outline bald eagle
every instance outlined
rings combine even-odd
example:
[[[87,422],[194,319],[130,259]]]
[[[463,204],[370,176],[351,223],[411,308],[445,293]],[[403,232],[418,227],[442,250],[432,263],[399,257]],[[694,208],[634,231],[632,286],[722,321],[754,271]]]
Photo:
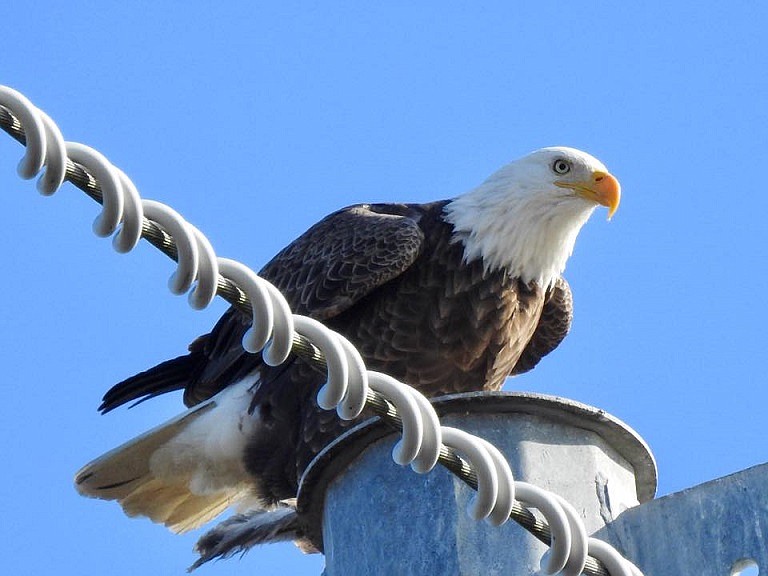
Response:
[[[619,205],[620,185],[600,161],[585,153],[565,146],[540,149],[501,168],[477,187],[456,198],[424,204],[362,204],[344,208],[321,220],[279,253],[259,273],[282,291],[295,312],[320,320],[349,339],[360,350],[368,368],[389,374],[429,395],[500,389],[506,377],[530,370],[568,334],[572,318],[572,293],[562,274],[579,231],[598,205],[607,206],[610,218]],[[269,526],[270,539],[296,537],[289,527],[295,518],[279,503],[296,496],[298,478],[313,456],[343,429],[333,413],[320,411],[313,398],[325,378],[295,355],[281,366],[267,367],[259,354],[246,353],[240,343],[249,320],[231,308],[209,333],[192,342],[188,352],[117,384],[105,394],[100,410],[105,413],[127,403],[139,401],[180,389],[189,411],[87,464],[76,476],[76,487],[82,495],[118,501],[128,516],[145,516],[180,533],[213,519],[232,504],[250,511],[250,516],[232,519],[199,546],[204,558],[230,553],[235,545],[221,545],[222,540],[242,542],[243,523],[251,519],[260,527]]]

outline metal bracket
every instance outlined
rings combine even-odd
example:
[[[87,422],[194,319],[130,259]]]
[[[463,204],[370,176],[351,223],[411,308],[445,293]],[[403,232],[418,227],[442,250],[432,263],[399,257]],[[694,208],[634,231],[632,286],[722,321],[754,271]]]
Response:
[[[648,576],[727,576],[739,574],[741,569],[751,564],[760,567],[760,574],[768,571],[768,462],[667,496],[644,503],[625,511],[614,520],[596,532],[595,536],[610,542]]]

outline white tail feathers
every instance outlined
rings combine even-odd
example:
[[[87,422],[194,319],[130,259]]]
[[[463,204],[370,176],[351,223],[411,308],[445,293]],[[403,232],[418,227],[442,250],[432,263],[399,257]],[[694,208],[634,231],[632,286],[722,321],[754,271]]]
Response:
[[[250,497],[256,497],[253,479],[248,477],[242,463],[243,450],[250,435],[257,432],[258,418],[247,413],[251,395],[249,384],[245,380],[183,414],[107,453],[87,465],[76,474],[75,484],[79,494],[102,499],[117,500],[128,516],[145,516],[179,533],[193,529],[216,517],[231,505]]]

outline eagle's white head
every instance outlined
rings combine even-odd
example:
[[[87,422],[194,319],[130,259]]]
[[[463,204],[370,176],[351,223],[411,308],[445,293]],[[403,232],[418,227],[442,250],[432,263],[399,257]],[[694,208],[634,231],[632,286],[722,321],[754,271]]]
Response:
[[[551,285],[562,273],[571,254],[579,231],[599,203],[609,208],[609,219],[619,206],[620,185],[601,162],[587,153],[568,147],[551,147],[538,150],[501,168],[478,187],[455,199],[446,206],[445,219],[454,226],[454,240],[464,244],[465,261],[482,259],[487,270],[503,269],[527,283],[533,281],[544,287]]]

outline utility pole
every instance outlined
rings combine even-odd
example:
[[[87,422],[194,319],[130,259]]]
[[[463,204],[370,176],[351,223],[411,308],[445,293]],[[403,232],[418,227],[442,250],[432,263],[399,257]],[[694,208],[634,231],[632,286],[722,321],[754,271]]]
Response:
[[[495,444],[509,460],[516,480],[526,481],[564,497],[577,508],[590,534],[613,545],[648,576],[730,576],[751,565],[768,567],[768,464],[656,500],[656,465],[646,443],[630,428],[604,411],[565,399],[533,394],[505,393],[471,393],[445,397],[434,402],[443,424],[466,430]],[[422,476],[394,463],[389,454],[397,437],[375,421],[351,430],[318,456],[303,476],[298,505],[310,521],[310,537],[326,558],[325,576],[390,574],[491,575],[542,575],[542,557],[549,549],[514,521],[497,528],[471,519],[465,512],[474,492],[446,470],[438,468]]]

